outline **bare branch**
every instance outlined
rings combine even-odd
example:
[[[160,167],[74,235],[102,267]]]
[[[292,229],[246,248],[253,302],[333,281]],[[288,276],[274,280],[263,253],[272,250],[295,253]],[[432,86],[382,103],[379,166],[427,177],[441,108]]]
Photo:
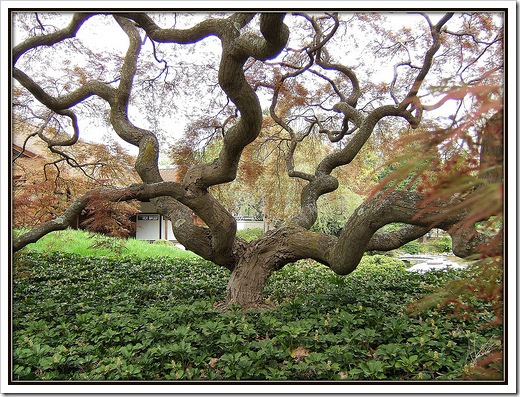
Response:
[[[44,31],[45,31],[45,28],[41,21],[37,12],[35,12],[35,17],[39,25],[41,30]]]
[[[81,86],[76,90],[66,95],[56,98],[48,94],[35,82],[26,74],[14,66],[13,71],[13,77],[29,91],[39,101],[53,111],[57,113],[63,110],[74,106],[93,95],[96,95],[104,99],[108,102],[113,102],[113,97],[116,90],[108,85],[110,84],[97,81],[91,81]]]
[[[54,114],[50,113],[49,114],[45,119],[43,123],[38,129],[38,130],[28,135],[25,139],[22,146],[22,151],[16,156],[12,159],[13,163],[21,156],[22,156],[25,150],[26,150],[26,146],[29,140],[33,137],[42,134],[44,130],[47,126],[50,121],[51,121],[53,115]]]
[[[28,39],[14,47],[12,51],[13,57],[13,66],[17,62],[21,55],[34,48],[41,46],[50,46],[66,39],[74,37],[83,23],[95,14],[85,13],[77,13],[72,16],[70,24],[65,28],[46,35],[35,36]]]
[[[440,37],[441,35],[441,30],[446,23],[453,17],[454,13],[446,13],[439,21],[436,25],[433,25],[427,15],[423,14],[429,25],[433,41],[431,46],[426,52],[421,69],[415,79],[408,93],[399,106],[404,109],[410,105],[412,105],[412,111],[421,109],[420,102],[417,105],[417,95],[420,88],[432,66],[435,54],[439,49],[441,45]],[[419,113],[416,118],[419,120],[422,113]]]

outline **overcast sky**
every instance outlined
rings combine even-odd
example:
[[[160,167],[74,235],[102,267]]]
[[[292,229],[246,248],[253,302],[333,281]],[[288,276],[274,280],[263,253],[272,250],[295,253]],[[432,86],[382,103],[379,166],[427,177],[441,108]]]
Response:
[[[104,53],[115,52],[123,56],[127,50],[128,38],[112,18],[108,17],[93,17],[86,21],[78,32],[77,37],[91,49],[96,52]],[[133,153],[137,153],[137,149],[118,138],[110,126],[105,126],[101,123],[99,118],[91,119],[79,116],[79,121],[83,139],[99,142],[105,142],[108,136],[122,144]],[[185,125],[189,122],[190,112],[178,112],[172,110],[171,114],[163,119],[161,125],[168,129],[167,133],[170,137],[181,138]],[[358,48],[359,60],[353,59],[351,53],[348,59],[341,60],[341,51],[333,54],[339,61],[343,61],[348,65],[354,65],[358,62],[363,61],[364,45],[375,39],[361,32],[356,35],[356,44]],[[394,28],[399,25],[409,25],[419,22],[425,23],[423,17],[416,14],[407,14],[403,12],[392,13],[392,24]],[[372,78],[381,81],[391,82],[393,75],[393,67],[386,65],[377,66],[377,59],[370,59],[367,63],[379,70]],[[129,113],[132,120],[139,126],[149,128],[142,120],[143,111],[139,109],[132,109]],[[220,45],[217,39],[212,38],[204,41],[211,41],[215,44],[211,46],[209,51],[206,47],[206,54],[213,49],[215,55],[211,58],[219,59]],[[26,38],[28,32],[19,32],[15,27],[14,44]],[[69,23],[71,14],[63,14],[60,19],[63,26]],[[148,39],[140,57],[146,57],[145,48],[149,53],[151,46]],[[265,109],[268,106],[269,95],[261,97]],[[55,70],[46,70],[46,73],[58,73],[54,77],[59,77],[60,70],[57,66]],[[433,22],[439,19],[443,13],[430,15]],[[364,73],[364,68],[358,68],[357,73]],[[202,56],[195,53],[194,59]],[[29,12],[32,17],[35,13]],[[60,65],[58,60],[55,65]],[[193,21],[188,21],[193,25]]]

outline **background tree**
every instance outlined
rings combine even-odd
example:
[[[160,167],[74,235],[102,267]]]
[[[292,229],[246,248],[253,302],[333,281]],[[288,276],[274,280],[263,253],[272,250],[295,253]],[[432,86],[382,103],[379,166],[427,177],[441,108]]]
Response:
[[[287,173],[287,157],[290,147],[288,140],[278,126],[269,117],[265,117],[263,127],[258,138],[244,149],[235,180],[228,184],[211,187],[211,192],[234,216],[243,215],[264,216],[265,220],[271,227],[299,213],[299,193],[304,186],[302,181],[297,178],[291,178]],[[327,196],[327,200],[322,201],[320,215],[312,230],[338,233],[346,219],[362,201],[362,195],[369,192],[370,180],[374,185],[373,166],[368,171],[362,162],[365,156],[360,155],[361,160],[352,168],[359,167],[357,176],[337,174],[338,179],[345,182],[338,189]],[[222,147],[222,136],[211,137],[211,143],[201,148],[198,144],[203,138],[199,135],[210,136],[212,127],[191,129],[190,125],[190,133],[198,137],[172,149],[171,157],[174,164],[182,164],[182,170],[201,161],[210,161],[217,156]],[[324,157],[331,150],[321,137],[310,136],[300,145],[294,161],[311,173],[315,159]]]
[[[394,154],[390,144],[411,130],[439,131],[452,136],[463,129],[471,139],[477,130],[463,127],[463,119],[472,114],[478,95],[472,87],[485,85],[502,71],[502,22],[500,14],[467,13],[387,15],[374,13],[320,14],[242,13],[192,16],[137,13],[94,14],[76,13],[60,29],[49,26],[69,16],[38,15],[32,18],[26,14],[14,17],[15,24],[36,27],[26,32],[13,49],[13,75],[17,86],[34,97],[34,106],[69,121],[74,136],[79,135],[78,117],[86,109],[99,109],[119,137],[139,150],[134,166],[142,182],[120,189],[106,187],[78,196],[62,214],[14,240],[15,251],[51,231],[67,227],[72,216],[85,208],[94,197],[112,200],[151,199],[159,213],[171,220],[176,237],[186,248],[231,271],[226,304],[261,305],[263,288],[270,275],[285,265],[303,258],[312,258],[342,275],[352,273],[367,250],[392,250],[423,235],[435,226],[451,233],[455,254],[467,257],[495,236],[478,229],[477,224],[492,214],[473,215],[471,194],[428,195],[418,189],[380,188],[359,205],[346,220],[339,236],[311,230],[317,221],[321,203],[353,176],[359,175],[356,158],[373,161],[368,154],[358,157],[366,146],[383,158]],[[248,243],[236,235],[236,222],[230,210],[217,200],[213,190],[234,181],[241,174],[252,180],[257,178],[253,154],[247,151],[267,136],[283,156],[287,175],[300,186],[298,209],[277,228]],[[181,113],[195,123],[175,151],[176,158],[194,162],[185,165],[181,182],[163,182],[158,169],[160,143],[166,141]],[[125,33],[128,44],[123,57],[84,49],[80,35],[83,28],[100,21]],[[67,79],[46,77],[41,65],[52,53],[54,62],[78,71],[79,77]],[[486,153],[494,153],[485,139],[473,142],[477,154],[474,172],[487,172]],[[219,138],[218,153],[209,161],[198,161],[194,153],[214,137]],[[322,156],[306,160],[304,169],[297,163],[312,146],[312,142],[321,142]],[[441,145],[443,138],[431,133],[428,141],[441,158],[450,149]],[[271,130],[266,130],[261,101],[268,97]],[[397,221],[405,225],[391,232],[380,231],[383,226]],[[193,211],[205,222],[205,228],[192,223]],[[215,55],[204,42],[219,43],[219,55]],[[501,81],[491,94],[501,103]],[[491,118],[491,112],[479,111],[482,124]],[[459,94],[439,99],[448,87]],[[465,147],[470,144],[461,137],[451,142]],[[433,176],[446,171],[441,167],[432,169]],[[60,147],[64,142],[52,141],[50,147]],[[138,115],[144,111],[152,112],[141,120]],[[184,46],[192,51],[182,57]],[[407,174],[415,169],[402,167]],[[484,188],[490,179],[482,178]],[[502,248],[497,243],[493,252]]]

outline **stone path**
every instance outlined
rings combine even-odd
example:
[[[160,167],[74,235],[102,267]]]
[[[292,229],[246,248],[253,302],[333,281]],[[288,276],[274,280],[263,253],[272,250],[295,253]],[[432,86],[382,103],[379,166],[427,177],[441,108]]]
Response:
[[[457,269],[464,269],[465,267],[447,259],[446,255],[403,255],[398,258],[406,264],[414,264],[406,270],[410,272],[415,272],[424,273],[430,271],[440,270]]]

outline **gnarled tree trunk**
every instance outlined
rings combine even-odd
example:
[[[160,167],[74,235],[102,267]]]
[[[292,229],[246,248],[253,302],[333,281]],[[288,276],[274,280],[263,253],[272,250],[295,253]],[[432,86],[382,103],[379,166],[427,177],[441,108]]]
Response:
[[[232,272],[227,286],[226,305],[238,305],[246,307],[262,306],[264,302],[263,292],[266,284],[269,278],[274,271],[272,262],[263,255],[254,254],[242,257],[237,265]]]
[[[286,226],[268,232],[261,237],[249,243],[244,242],[243,249],[238,256],[237,264],[232,270],[230,279],[227,288],[226,304],[230,305],[234,304],[249,307],[264,307],[264,298],[263,294],[264,288],[269,278],[274,272],[279,270],[287,264],[306,258],[310,258],[327,265],[327,258],[332,251],[336,238],[322,234],[311,232],[301,227],[291,226]]]

